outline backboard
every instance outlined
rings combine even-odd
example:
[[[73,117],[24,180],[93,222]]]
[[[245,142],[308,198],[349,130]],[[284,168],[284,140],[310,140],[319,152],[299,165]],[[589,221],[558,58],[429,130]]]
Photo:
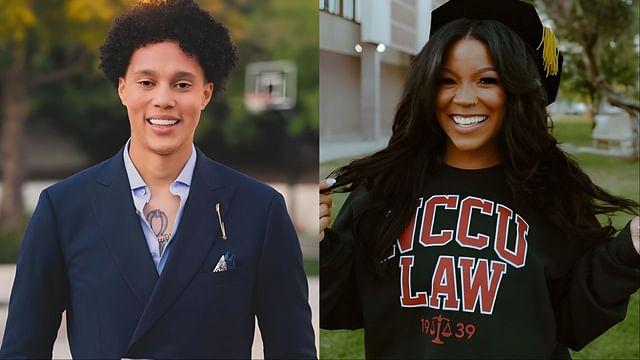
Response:
[[[258,62],[251,63],[247,65],[245,73],[245,92],[244,99],[245,105],[249,111],[256,113],[266,110],[287,110],[293,108],[296,103],[297,81],[297,66],[293,61],[285,60],[278,61]]]

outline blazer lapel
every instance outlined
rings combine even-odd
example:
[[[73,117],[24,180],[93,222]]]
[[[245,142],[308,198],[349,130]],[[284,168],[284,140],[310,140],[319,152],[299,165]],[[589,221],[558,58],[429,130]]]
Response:
[[[89,192],[93,209],[104,241],[130,288],[142,305],[147,304],[158,278],[157,272],[150,253],[134,207],[121,150],[118,154],[106,162]]]
[[[206,256],[215,242],[221,240],[221,232],[215,208],[215,203],[220,203],[223,221],[235,190],[235,184],[224,184],[213,162],[207,158],[198,150],[196,164],[189,193],[177,232],[172,240],[172,248],[163,271],[130,341],[130,347],[134,345],[178,298],[194,276],[198,273]]]

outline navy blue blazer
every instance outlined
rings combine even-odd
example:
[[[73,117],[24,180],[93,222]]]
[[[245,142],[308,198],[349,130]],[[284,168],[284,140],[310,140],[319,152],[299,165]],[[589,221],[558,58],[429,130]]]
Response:
[[[50,358],[63,311],[67,310],[67,327],[71,352],[74,358],[250,358],[256,315],[263,339],[266,358],[316,358],[307,286],[298,239],[287,213],[282,196],[270,187],[207,158],[199,149],[189,195],[184,208],[180,226],[172,241],[172,249],[162,274],[158,276],[134,207],[121,151],[112,158],[79,173],[43,191],[22,241],[0,358]],[[234,266],[223,272],[212,272],[221,257],[226,253],[235,256]],[[223,241],[215,207],[216,202],[220,205],[228,239]]]

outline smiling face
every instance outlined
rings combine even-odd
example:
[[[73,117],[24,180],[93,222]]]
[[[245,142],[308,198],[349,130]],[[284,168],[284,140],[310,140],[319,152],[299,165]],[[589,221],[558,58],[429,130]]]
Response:
[[[447,136],[445,163],[455,167],[468,168],[486,168],[500,163],[500,156],[495,139],[503,124],[506,93],[501,83],[489,50],[483,42],[473,39],[460,39],[449,48],[443,64],[437,96],[437,116],[439,124]]]
[[[127,110],[131,129],[131,145],[130,152],[139,154],[140,156],[181,154],[188,157],[190,153],[194,135],[202,111],[211,99],[214,84],[206,81],[203,70],[196,58],[186,54],[175,41],[166,41],[160,43],[150,44],[137,49],[132,56],[125,76],[119,78],[118,93]]]

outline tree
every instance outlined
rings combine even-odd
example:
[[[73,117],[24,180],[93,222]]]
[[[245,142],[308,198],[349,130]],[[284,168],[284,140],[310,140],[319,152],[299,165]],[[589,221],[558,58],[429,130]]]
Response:
[[[4,231],[14,231],[21,225],[23,218],[22,185],[24,177],[24,141],[25,125],[30,115],[30,102],[34,91],[48,84],[85,73],[96,72],[96,52],[115,17],[132,4],[143,0],[50,0],[44,1],[0,0],[0,79],[1,107],[0,118],[2,122],[1,143],[3,194],[0,204],[0,228]],[[236,38],[243,38],[244,19],[238,9],[245,10],[254,7],[250,1],[238,0],[226,4],[221,0],[201,0],[201,5],[215,15],[234,31]]]
[[[6,231],[15,230],[22,222],[23,217],[22,186],[24,175],[23,145],[25,124],[29,115],[29,96],[34,89],[48,83],[71,77],[82,72],[85,68],[92,48],[97,48],[97,33],[103,33],[116,13],[123,4],[105,1],[71,0],[55,0],[32,2],[17,0],[0,0],[0,48],[4,62],[10,64],[2,77],[2,112],[0,116],[2,120],[1,148],[2,158],[3,196],[0,205],[0,227]],[[57,62],[45,61],[47,54],[54,50],[63,49]]]
[[[197,146],[217,159],[268,181],[280,181],[295,167],[297,172],[303,172],[305,181],[317,177],[318,139],[318,42],[317,9],[313,3],[282,0],[261,1],[235,0],[216,4],[210,1],[200,1],[201,6],[223,12],[214,16],[229,26],[232,40],[238,47],[239,62],[226,85],[225,91],[216,91],[213,102],[202,114],[195,141]],[[46,128],[72,140],[92,162],[102,161],[119,149],[128,136],[126,113],[117,98],[117,94],[94,64],[79,76],[37,88],[30,94],[30,113],[27,128]],[[243,104],[244,82],[244,70],[248,62],[291,58],[298,64],[298,100],[296,108],[284,114],[277,112],[267,112],[257,115],[248,113]],[[284,149],[293,141],[297,149],[294,153]],[[297,155],[295,161],[283,156],[273,156],[273,154]],[[53,175],[66,177],[72,173],[61,172]],[[48,55],[47,62],[55,61],[55,56]]]
[[[613,105],[621,108],[628,112],[633,120],[634,136],[634,154],[636,158],[640,157],[640,145],[638,129],[640,125],[640,102],[637,97],[637,74],[638,54],[637,45],[629,46],[638,35],[638,0],[541,0],[549,16],[556,26],[556,31],[561,38],[578,45],[587,77],[599,95]],[[631,89],[627,90],[616,86],[615,77],[631,80]]]
[[[560,94],[564,100],[584,102],[588,104],[587,114],[586,115],[592,123],[592,127],[594,127],[593,110],[599,102],[600,98],[596,89],[586,76],[585,68],[581,58],[581,54],[577,52],[567,51],[563,49],[563,54],[564,60],[562,72],[562,80],[560,83]]]
[[[633,25],[637,24],[637,0],[622,1],[600,0],[542,0],[550,17],[554,22],[561,37],[579,45],[588,77],[598,91],[605,98],[613,105],[630,110],[640,111],[640,101],[625,96],[617,92],[605,76],[603,69],[603,61],[604,51],[614,39],[629,33],[629,29],[634,29]]]

